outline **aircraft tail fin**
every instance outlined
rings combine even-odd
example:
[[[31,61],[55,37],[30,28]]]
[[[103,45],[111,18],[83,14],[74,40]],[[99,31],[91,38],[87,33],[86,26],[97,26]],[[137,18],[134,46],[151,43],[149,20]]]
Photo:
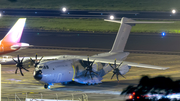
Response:
[[[168,22],[152,21],[137,21],[127,18],[124,17],[120,20],[122,21],[113,20],[109,20],[105,19],[104,21],[115,22],[115,23],[119,23],[121,24],[115,40],[112,48],[110,52],[110,53],[113,52],[123,52],[128,38],[131,30],[132,26],[135,26],[135,24],[141,24],[150,23],[148,24],[157,23],[174,23],[172,22]]]
[[[14,25],[9,31],[6,35],[2,40],[4,42],[18,43],[20,41],[23,30],[25,25],[26,19],[27,18],[19,18],[18,20]]]

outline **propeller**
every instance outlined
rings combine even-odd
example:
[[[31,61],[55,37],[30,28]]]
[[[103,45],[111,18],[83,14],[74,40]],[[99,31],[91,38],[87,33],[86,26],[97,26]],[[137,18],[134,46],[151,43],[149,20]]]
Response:
[[[18,68],[19,68],[21,75],[24,76],[24,74],[23,74],[21,69],[23,69],[29,72],[29,70],[27,70],[27,69],[23,67],[23,62],[24,56],[21,61],[19,58],[19,55],[17,55],[17,57],[18,61],[17,61],[12,58],[14,61],[15,63],[16,61],[16,65],[17,69],[15,70],[15,74],[17,74],[17,72]]]
[[[121,62],[117,67],[116,62],[116,58],[113,65],[115,66],[113,67],[111,63],[110,65],[113,70],[113,74],[111,78],[111,80],[114,76],[115,74],[118,82],[119,81],[118,76],[119,75],[121,75],[124,79],[125,77],[120,73],[119,68],[123,62]]]
[[[96,75],[99,75],[92,70],[92,66],[95,60],[92,62],[89,61],[89,56],[87,59],[87,63],[85,76],[86,78],[88,71],[92,80],[93,78],[92,77],[92,73]]]
[[[37,55],[36,53],[35,60],[35,61],[31,59],[33,58],[30,58],[33,63],[35,68],[37,67],[37,66],[41,61],[43,57],[43,55],[39,61],[37,59]]]

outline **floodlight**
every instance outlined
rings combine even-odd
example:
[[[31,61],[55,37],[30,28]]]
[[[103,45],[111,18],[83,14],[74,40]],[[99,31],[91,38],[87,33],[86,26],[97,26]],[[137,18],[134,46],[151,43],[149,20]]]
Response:
[[[175,14],[176,12],[175,8],[174,10],[173,8],[172,13]]]
[[[110,19],[113,20],[114,18],[113,14],[112,16],[111,14]]]
[[[67,9],[64,7],[62,9],[63,12],[66,12]]]

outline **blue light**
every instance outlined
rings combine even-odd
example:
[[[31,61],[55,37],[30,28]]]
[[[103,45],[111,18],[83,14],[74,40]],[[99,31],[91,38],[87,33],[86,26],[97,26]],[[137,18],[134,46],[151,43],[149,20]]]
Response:
[[[164,32],[162,32],[162,36],[165,36],[166,33]]]
[[[48,85],[48,89],[52,88],[50,87],[52,86]]]

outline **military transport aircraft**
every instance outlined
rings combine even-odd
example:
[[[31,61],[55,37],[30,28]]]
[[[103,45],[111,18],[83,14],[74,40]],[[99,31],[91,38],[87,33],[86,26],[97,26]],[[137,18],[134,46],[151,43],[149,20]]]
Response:
[[[101,81],[106,74],[113,70],[113,74],[111,78],[112,79],[115,74],[117,79],[119,82],[118,75],[119,75],[123,77],[131,68],[131,66],[136,67],[140,67],[147,68],[164,70],[168,68],[158,66],[143,64],[136,63],[124,61],[127,57],[129,54],[129,52],[124,52],[124,49],[131,29],[135,24],[144,23],[172,23],[170,22],[155,22],[141,21],[137,21],[123,17],[121,21],[111,20],[104,20],[107,21],[119,23],[121,24],[115,40],[112,48],[110,52],[109,52],[98,54],[91,56],[85,56],[67,55],[51,56],[43,57],[39,57],[35,56],[35,58],[31,58],[34,64],[35,69],[34,71],[34,75],[33,75],[35,79],[45,84],[43,88],[47,88],[49,87],[55,83],[65,83],[73,81],[83,84],[86,84],[91,85],[101,83]],[[21,74],[22,76],[23,74],[21,70],[22,69],[28,71],[27,69],[23,67],[23,59],[26,61],[27,57],[26,59],[23,58],[20,59],[18,54],[18,58],[13,60],[17,63],[17,68],[15,72],[16,74],[19,67]]]
[[[18,20],[14,25],[9,31],[6,35],[0,42],[0,55],[1,55],[12,52],[28,47],[30,45],[27,43],[19,43],[21,38],[22,33],[25,25],[26,19],[27,18],[19,18]]]

